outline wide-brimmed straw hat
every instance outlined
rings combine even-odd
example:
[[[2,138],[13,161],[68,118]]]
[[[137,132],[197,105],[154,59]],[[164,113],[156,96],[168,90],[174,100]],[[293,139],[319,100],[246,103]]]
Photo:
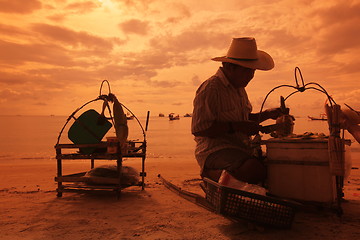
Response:
[[[251,37],[245,37],[243,38],[233,38],[230,46],[226,56],[212,58],[212,60],[216,61],[233,63],[234,64],[253,69],[266,70],[271,70],[274,66],[274,62],[271,56],[267,53],[263,51],[257,49],[257,45],[255,39]]]

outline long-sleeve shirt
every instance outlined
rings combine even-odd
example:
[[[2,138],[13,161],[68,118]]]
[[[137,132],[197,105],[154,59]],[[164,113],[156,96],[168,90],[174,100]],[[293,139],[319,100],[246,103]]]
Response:
[[[191,129],[193,134],[194,133],[208,129],[212,125],[214,121],[221,122],[232,122],[249,120],[248,117],[252,110],[247,94],[244,88],[234,88],[223,73],[222,68],[219,68],[215,75],[214,75],[200,85],[196,93],[193,104],[194,105]],[[214,138],[199,136],[195,137],[196,144],[195,155],[202,172],[203,170],[206,158],[212,153],[219,150],[229,148],[234,148],[242,150],[247,153],[250,153],[250,138],[241,132],[236,132],[232,133],[226,133],[220,137]]]

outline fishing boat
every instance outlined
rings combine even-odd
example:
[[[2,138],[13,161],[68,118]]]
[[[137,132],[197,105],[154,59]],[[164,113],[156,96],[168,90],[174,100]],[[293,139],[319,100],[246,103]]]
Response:
[[[320,120],[327,121],[327,115],[325,114],[320,114],[320,117],[315,117],[309,116],[307,117],[311,120]]]
[[[175,113],[170,113],[169,116],[169,120],[179,120],[180,119],[179,115],[175,115]]]
[[[188,113],[187,113],[183,116],[186,117],[192,117],[192,114]]]
[[[163,113],[159,113],[159,117],[164,117],[164,114]]]

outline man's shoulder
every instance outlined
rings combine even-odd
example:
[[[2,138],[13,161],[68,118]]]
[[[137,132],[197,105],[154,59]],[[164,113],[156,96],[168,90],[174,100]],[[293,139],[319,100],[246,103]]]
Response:
[[[201,90],[207,90],[216,89],[214,90],[218,89],[219,85],[221,85],[221,81],[219,76],[215,75],[212,76],[201,84],[198,89],[198,91]]]

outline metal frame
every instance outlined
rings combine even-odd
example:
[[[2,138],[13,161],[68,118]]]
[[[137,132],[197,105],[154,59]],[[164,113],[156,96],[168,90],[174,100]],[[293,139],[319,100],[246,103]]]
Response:
[[[145,170],[146,148],[146,141],[142,142],[138,141],[131,141],[131,145],[126,154],[122,155],[120,149],[120,145],[118,144],[116,153],[107,153],[106,150],[109,144],[108,142],[103,142],[95,144],[55,144],[57,164],[57,175],[54,180],[58,183],[57,192],[57,197],[62,197],[63,192],[104,191],[115,191],[118,198],[120,197],[122,188],[123,189],[129,186],[122,185],[121,180],[121,171],[123,158],[141,158],[141,162],[142,168],[140,173],[141,179],[139,185],[143,191],[145,187],[145,178],[146,174]],[[116,160],[117,164],[117,169],[119,173],[119,178],[109,178],[97,177],[91,180],[99,181],[104,184],[94,185],[86,185],[89,179],[84,176],[86,172],[82,172],[68,175],[63,175],[63,160],[78,160],[81,159],[90,159],[90,169],[94,168],[95,164],[95,160]],[[62,149],[78,149],[84,147],[90,147],[100,149],[105,149],[104,153],[80,154],[82,153],[63,153]]]

